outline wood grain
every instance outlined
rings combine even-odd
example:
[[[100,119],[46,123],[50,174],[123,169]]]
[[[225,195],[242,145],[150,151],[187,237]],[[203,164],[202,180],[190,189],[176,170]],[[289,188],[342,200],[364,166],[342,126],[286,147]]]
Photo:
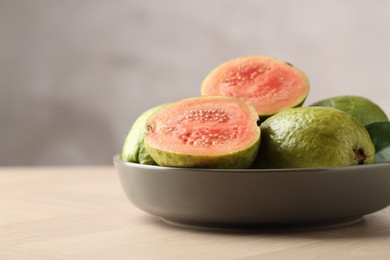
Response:
[[[390,259],[390,212],[389,208],[367,216],[359,223],[344,227],[309,231],[258,231],[254,232],[211,230],[198,230],[175,227],[165,224],[158,218],[138,210],[125,197],[113,167],[106,166],[74,167],[0,168],[0,259],[158,259],[240,259],[244,260],[261,259]]]

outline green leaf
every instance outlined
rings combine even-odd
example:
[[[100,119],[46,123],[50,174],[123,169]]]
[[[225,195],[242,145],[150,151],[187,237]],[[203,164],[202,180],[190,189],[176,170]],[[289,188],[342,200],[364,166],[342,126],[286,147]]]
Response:
[[[365,126],[370,135],[372,141],[376,149],[375,160],[376,163],[386,162],[390,162],[390,122],[386,121],[379,121],[381,122],[376,122],[369,124]]]

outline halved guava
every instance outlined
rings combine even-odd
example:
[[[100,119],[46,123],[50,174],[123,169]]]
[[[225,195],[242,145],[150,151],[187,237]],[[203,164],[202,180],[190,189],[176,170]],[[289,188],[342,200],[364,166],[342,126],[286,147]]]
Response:
[[[202,83],[201,92],[202,96],[229,96],[239,98],[244,100],[254,107],[260,116],[269,116],[290,108],[302,105],[306,98],[309,92],[310,86],[308,79],[304,73],[289,63],[275,58],[264,56],[249,56],[231,60],[219,66],[209,73]]]
[[[159,166],[209,168],[249,168],[256,157],[260,142],[260,128],[258,124],[259,117],[255,109],[243,101],[235,98],[220,97],[201,97],[189,98],[178,101],[162,109],[150,117],[148,121],[148,130],[144,139],[146,149]]]

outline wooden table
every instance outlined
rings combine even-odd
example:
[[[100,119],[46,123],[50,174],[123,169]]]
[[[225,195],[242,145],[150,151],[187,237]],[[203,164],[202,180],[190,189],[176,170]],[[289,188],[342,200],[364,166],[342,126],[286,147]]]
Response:
[[[307,231],[254,231],[250,232],[236,231],[200,230],[181,228],[168,225],[157,218],[139,210],[130,203],[125,196],[112,166],[97,167],[50,167],[28,168],[0,168],[0,260],[27,259],[172,259],[324,259],[390,259],[390,208],[364,217],[364,221],[345,227]]]

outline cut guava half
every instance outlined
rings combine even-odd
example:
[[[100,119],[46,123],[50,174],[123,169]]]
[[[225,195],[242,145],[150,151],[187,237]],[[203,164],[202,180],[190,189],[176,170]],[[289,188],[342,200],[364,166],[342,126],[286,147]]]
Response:
[[[219,96],[215,97],[199,97],[189,98],[173,103],[157,112],[148,119],[148,129],[144,139],[145,147],[156,163],[161,166],[208,168],[249,168],[256,157],[260,142],[260,128],[258,124],[259,118],[255,109],[240,99]]]
[[[260,116],[269,116],[292,107],[301,106],[305,100],[309,92],[310,86],[307,76],[300,70],[289,63],[272,57],[262,56],[248,56],[230,60],[211,71],[203,81],[200,93],[204,96],[229,96],[239,98],[247,102],[254,107]]]

